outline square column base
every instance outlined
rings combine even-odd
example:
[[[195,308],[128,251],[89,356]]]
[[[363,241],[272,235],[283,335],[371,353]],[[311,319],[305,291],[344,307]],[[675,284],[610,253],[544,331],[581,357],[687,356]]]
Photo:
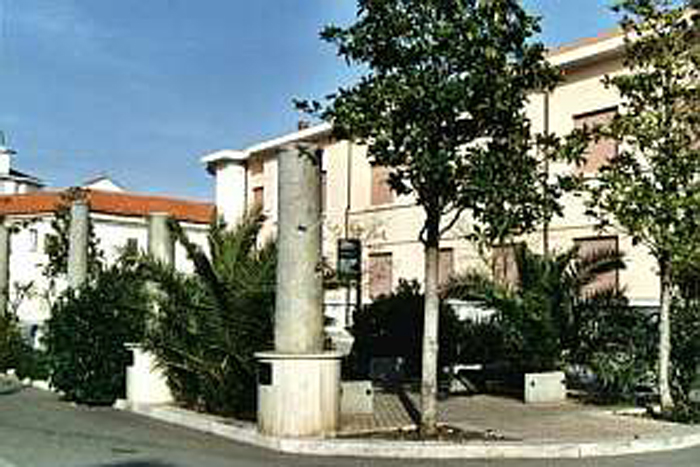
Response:
[[[289,354],[274,352],[256,353],[259,363],[258,388],[258,429],[262,434],[285,437],[332,437],[338,432],[340,413],[340,363],[342,355],[336,352],[327,352],[315,354]]]

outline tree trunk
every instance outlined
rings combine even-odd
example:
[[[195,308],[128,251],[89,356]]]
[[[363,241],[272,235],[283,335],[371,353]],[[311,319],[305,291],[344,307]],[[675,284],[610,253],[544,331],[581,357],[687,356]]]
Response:
[[[659,343],[658,386],[662,411],[667,411],[673,407],[673,401],[670,388],[670,363],[671,341],[670,316],[671,300],[671,269],[669,260],[666,258],[659,259],[660,273],[660,302],[659,325]]]
[[[439,246],[439,236],[436,226],[434,230],[429,228],[425,248],[425,288],[424,321],[422,361],[421,410],[421,432],[428,437],[437,433],[437,384],[438,346],[439,303],[438,290]]]

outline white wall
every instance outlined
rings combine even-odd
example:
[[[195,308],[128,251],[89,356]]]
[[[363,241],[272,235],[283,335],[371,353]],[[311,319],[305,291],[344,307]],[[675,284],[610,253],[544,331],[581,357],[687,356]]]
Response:
[[[15,217],[9,220],[19,228],[11,237],[10,276],[10,302],[16,301],[20,286],[32,285],[32,293],[19,302],[17,312],[20,319],[25,325],[40,324],[50,316],[50,299],[46,294],[50,282],[41,274],[48,261],[48,257],[45,253],[46,237],[54,233],[50,224],[53,216],[49,214],[38,217]],[[108,263],[114,262],[118,256],[120,248],[125,246],[129,238],[136,239],[140,249],[147,250],[147,224],[144,218],[134,217],[114,216],[92,213],[91,217],[100,248],[104,253]],[[200,224],[182,223],[183,228],[191,240],[206,249],[207,245],[206,239],[208,226]],[[185,272],[193,272],[193,266],[186,256],[184,249],[178,244],[175,251],[175,263],[178,270]],[[61,290],[66,284],[63,280],[57,282],[57,289]]]

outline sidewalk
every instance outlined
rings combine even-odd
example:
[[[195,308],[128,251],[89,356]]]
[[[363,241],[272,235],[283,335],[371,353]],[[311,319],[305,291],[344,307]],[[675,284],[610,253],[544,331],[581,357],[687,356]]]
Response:
[[[132,411],[168,422],[220,435],[238,441],[283,452],[325,456],[423,458],[576,458],[666,451],[700,445],[700,427],[661,422],[637,416],[617,414],[608,409],[571,402],[543,405],[527,405],[515,399],[482,395],[472,396],[453,396],[439,403],[439,416],[441,422],[469,431],[489,433],[489,440],[456,443],[432,441],[392,441],[367,437],[368,433],[412,427],[414,423],[396,394],[377,392],[375,396],[375,413],[371,415],[344,417],[338,439],[297,439],[270,437],[259,434],[254,424],[194,413],[170,406],[151,406],[129,407]],[[409,398],[415,403],[418,395],[410,393]]]

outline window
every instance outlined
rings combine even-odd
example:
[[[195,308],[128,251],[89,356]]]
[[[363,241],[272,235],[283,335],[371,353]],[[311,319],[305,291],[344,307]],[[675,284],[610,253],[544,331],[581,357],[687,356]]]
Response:
[[[32,252],[37,252],[39,248],[39,237],[37,229],[33,228],[29,230],[29,251]]]
[[[592,141],[584,153],[585,161],[580,170],[584,173],[594,173],[607,162],[617,155],[617,141],[609,138],[596,141]],[[586,128],[591,129],[602,126],[608,123],[613,119],[617,112],[617,108],[605,109],[574,116],[574,126],[578,129]]]
[[[253,188],[252,192],[253,194],[253,206],[256,207],[264,208],[264,187],[260,186]]]
[[[579,249],[578,253],[580,258],[586,258],[599,253],[607,251],[611,251],[617,253],[619,250],[619,244],[617,236],[607,236],[605,237],[592,237],[575,239],[575,243]],[[615,270],[598,275],[594,282],[586,286],[582,292],[584,296],[589,295],[602,290],[610,289],[617,290],[619,287],[619,271]]]
[[[46,234],[44,237],[44,247],[43,249],[45,254],[50,254],[57,251],[59,247],[59,237],[54,234]]]
[[[388,177],[390,173],[390,169],[386,167],[376,165],[372,165],[372,181],[371,204],[375,205],[390,204],[394,199],[393,193],[388,183]]]
[[[370,298],[375,298],[381,295],[389,295],[392,290],[392,253],[376,253],[369,255],[369,268],[370,282],[369,286]]]
[[[514,287],[518,285],[520,277],[516,257],[517,248],[522,248],[523,244],[507,244],[505,245],[497,245],[492,248],[492,274],[495,281],[503,285]]]
[[[128,238],[126,242],[125,248],[127,253],[132,254],[134,254],[138,252],[139,246],[138,239],[136,238]]]
[[[454,272],[454,253],[452,248],[445,248],[439,250],[439,259],[438,280],[438,284],[444,284]]]

